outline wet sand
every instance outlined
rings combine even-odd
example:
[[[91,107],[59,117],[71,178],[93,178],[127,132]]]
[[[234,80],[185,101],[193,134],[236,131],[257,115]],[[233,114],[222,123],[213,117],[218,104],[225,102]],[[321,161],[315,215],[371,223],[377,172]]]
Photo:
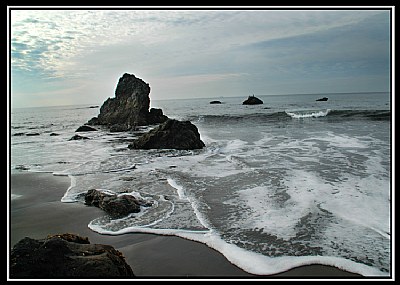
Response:
[[[156,279],[175,278],[250,279],[265,279],[280,278],[291,279],[314,278],[322,279],[339,278],[362,278],[362,276],[344,271],[331,266],[315,265],[302,266],[273,276],[261,276],[248,273],[232,264],[220,253],[200,243],[173,236],[166,236],[137,233],[115,236],[99,234],[90,230],[87,226],[90,221],[104,214],[103,210],[78,203],[64,203],[60,201],[70,184],[70,178],[44,173],[19,172],[21,173],[10,174],[10,186],[11,194],[22,195],[10,201],[9,218],[9,242],[10,248],[26,236],[33,238],[43,238],[50,234],[72,233],[87,237],[92,244],[108,244],[122,252],[137,278],[152,278]]]

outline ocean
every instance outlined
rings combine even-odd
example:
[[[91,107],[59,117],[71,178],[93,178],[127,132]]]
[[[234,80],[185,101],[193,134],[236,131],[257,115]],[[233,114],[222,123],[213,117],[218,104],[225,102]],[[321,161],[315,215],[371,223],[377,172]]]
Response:
[[[114,193],[130,193],[152,202],[153,206],[119,219],[112,219],[106,215],[97,217],[88,224],[89,228],[98,233],[116,235],[134,232],[174,235],[204,243],[222,253],[231,262],[246,271],[256,274],[275,274],[301,265],[314,264],[330,265],[366,276],[390,276],[392,265],[392,182],[391,134],[392,125],[391,98],[389,93],[351,93],[341,94],[256,95],[265,104],[249,106],[241,104],[248,96],[175,100],[151,100],[151,107],[162,108],[164,114],[171,118],[190,121],[197,126],[206,148],[199,150],[132,150],[127,148],[128,144],[143,132],[150,130],[153,126],[144,127],[134,132],[110,132],[98,126],[98,131],[78,133],[90,139],[84,140],[71,140],[77,128],[99,113],[99,107],[87,105],[11,109],[10,118],[10,172],[48,172],[54,175],[70,177],[71,184],[60,201],[67,203],[84,203],[82,194],[93,188]],[[220,100],[223,104],[209,104],[213,100]],[[328,97],[328,101],[315,101],[323,97]]]

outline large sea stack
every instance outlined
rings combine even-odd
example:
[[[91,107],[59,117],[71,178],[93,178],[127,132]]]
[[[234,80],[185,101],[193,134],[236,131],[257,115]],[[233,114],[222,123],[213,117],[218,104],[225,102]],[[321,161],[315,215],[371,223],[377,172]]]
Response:
[[[150,100],[149,96],[150,92],[150,88],[149,84],[138,78],[133,75],[125,73],[119,80],[115,92],[115,97],[107,99],[100,108],[100,114],[89,121],[88,124],[93,125],[104,125],[115,128],[122,131],[131,129],[137,126],[142,126],[147,125],[158,124],[166,121],[168,117],[164,115],[161,109],[149,109],[150,105]]]

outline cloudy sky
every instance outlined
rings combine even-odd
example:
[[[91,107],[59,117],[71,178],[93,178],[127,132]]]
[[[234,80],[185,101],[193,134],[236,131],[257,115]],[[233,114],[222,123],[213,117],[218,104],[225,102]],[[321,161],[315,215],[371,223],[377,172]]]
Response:
[[[113,97],[118,79],[125,73],[131,73],[149,83],[151,88],[150,99],[207,98],[235,96],[311,93],[390,91],[390,10],[271,10],[265,9],[243,10],[176,10],[170,8],[154,10],[81,10],[11,10],[9,33],[11,77],[11,107],[20,107],[80,104],[100,104],[109,97]]]

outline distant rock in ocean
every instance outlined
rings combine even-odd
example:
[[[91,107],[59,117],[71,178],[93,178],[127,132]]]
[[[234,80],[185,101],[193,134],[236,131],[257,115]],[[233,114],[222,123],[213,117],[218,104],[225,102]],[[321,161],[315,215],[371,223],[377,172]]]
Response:
[[[222,104],[222,102],[217,100],[213,100],[215,101],[211,101],[210,104]]]
[[[200,149],[205,146],[204,142],[200,139],[200,135],[196,126],[189,121],[180,121],[172,119],[168,119],[168,120],[149,132],[144,134],[130,144],[128,147],[132,149],[172,149],[187,150]]]
[[[328,101],[328,98],[326,97],[322,97],[324,98],[317,99],[316,101]]]
[[[11,251],[10,258],[10,278],[103,278],[134,277],[132,269],[126,262],[124,256],[120,252],[110,245],[98,244],[90,244],[89,239],[73,234],[66,233],[57,235],[51,235],[43,239],[34,239],[26,237],[18,242]]]
[[[150,105],[150,100],[149,96],[150,92],[150,88],[149,84],[138,78],[133,75],[125,73],[119,80],[115,92],[115,97],[107,99],[100,108],[100,114],[96,117],[92,118],[88,123],[90,125],[105,125],[110,127],[116,125],[115,129],[122,131],[131,130],[137,126],[141,126],[161,123],[166,121],[168,117],[164,115],[161,109],[149,109]]]
[[[248,99],[247,99],[241,104],[246,105],[252,105],[263,104],[263,101],[253,95],[251,96],[249,96]]]

